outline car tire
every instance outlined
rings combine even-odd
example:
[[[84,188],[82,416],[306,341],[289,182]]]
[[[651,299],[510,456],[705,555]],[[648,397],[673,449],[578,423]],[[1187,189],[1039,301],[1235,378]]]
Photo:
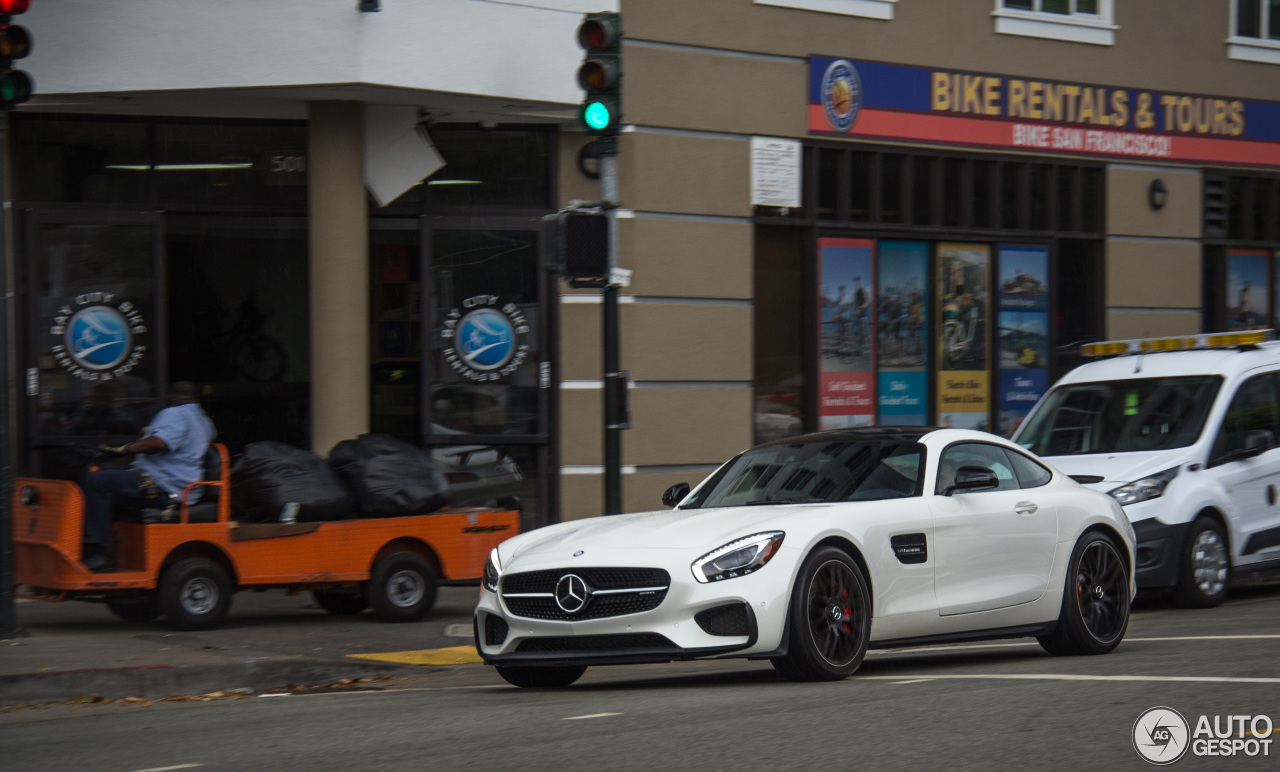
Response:
[[[108,601],[106,605],[113,614],[125,622],[140,623],[150,622],[160,616],[162,612],[157,597],[152,592],[126,600]]]
[[[1229,589],[1230,555],[1227,536],[1221,524],[1215,519],[1208,517],[1200,517],[1193,523],[1179,561],[1178,582],[1173,593],[1174,603],[1185,608],[1209,608],[1219,605],[1225,598]]]
[[[428,614],[435,602],[437,590],[435,573],[429,563],[419,554],[408,552],[397,552],[386,556],[376,563],[366,586],[366,597],[380,621],[395,623],[418,622]]]
[[[866,653],[869,639],[871,610],[870,595],[862,570],[846,552],[831,546],[814,550],[803,562],[794,587],[788,612],[789,640],[785,663],[774,665],[786,677],[802,681],[831,681],[844,679],[858,669]]]
[[[495,667],[499,675],[510,684],[523,688],[564,688],[576,682],[586,671],[586,666],[555,666],[541,667],[496,665]]]
[[[1058,621],[1052,633],[1036,638],[1042,647],[1052,655],[1063,656],[1106,654],[1116,648],[1126,633],[1130,611],[1130,583],[1125,561],[1115,543],[1100,532],[1088,532],[1078,540],[1073,550],[1068,567]]]
[[[363,592],[358,591],[354,592],[335,590],[317,590],[312,592],[313,597],[318,605],[333,615],[346,616],[360,614],[368,605],[368,601]]]
[[[180,630],[200,630],[209,628],[221,621],[229,609],[233,588],[227,570],[211,560],[196,557],[180,560],[165,569],[159,584],[159,606],[172,626]]]

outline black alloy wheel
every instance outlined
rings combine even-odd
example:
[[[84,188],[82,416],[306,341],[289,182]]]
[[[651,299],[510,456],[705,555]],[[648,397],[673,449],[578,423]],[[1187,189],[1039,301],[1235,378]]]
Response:
[[[870,594],[861,570],[848,554],[832,546],[814,551],[805,561],[795,587],[789,612],[791,632],[786,659],[773,664],[787,678],[810,681],[843,679],[857,669],[866,653],[870,629]]]
[[[1118,646],[1126,631],[1130,615],[1130,581],[1126,564],[1114,542],[1101,533],[1091,532],[1081,537],[1073,551],[1058,622],[1053,632],[1038,639],[1045,651],[1057,655],[1103,654]]]

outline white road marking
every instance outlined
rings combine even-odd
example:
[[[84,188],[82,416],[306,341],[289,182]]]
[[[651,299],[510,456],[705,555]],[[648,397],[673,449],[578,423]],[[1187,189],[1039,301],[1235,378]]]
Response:
[[[850,680],[878,680],[899,681],[905,678],[920,678],[924,680],[1029,680],[1074,681],[1145,682],[1237,683],[1242,684],[1280,684],[1280,678],[1256,677],[1173,676],[1116,675],[1044,674],[970,674],[904,675],[900,674],[891,676],[856,675]]]
[[[611,712],[607,713],[601,713],[562,718],[562,720],[575,720],[588,719],[621,715],[622,713]]]
[[[471,624],[451,624],[446,626],[444,633],[444,637],[467,638],[473,638],[473,628]]]
[[[138,770],[134,772],[169,772],[172,770],[177,770],[193,768],[204,766],[204,763],[188,763],[178,765]]]
[[[1126,638],[1125,641],[1178,641],[1201,640],[1246,640],[1269,639],[1280,639],[1280,635],[1276,634],[1258,634],[1256,635],[1230,635],[1208,636],[1189,636],[1167,637],[1133,638]]]
[[[918,683],[927,682],[934,679],[928,678],[919,678],[921,679],[916,679],[900,681],[893,682],[891,685],[901,685]]]

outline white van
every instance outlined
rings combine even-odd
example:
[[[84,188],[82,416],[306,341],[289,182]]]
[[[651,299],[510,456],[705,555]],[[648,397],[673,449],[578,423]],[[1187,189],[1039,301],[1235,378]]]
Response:
[[[1118,355],[1083,365],[1064,375],[1035,406],[1012,439],[1095,490],[1108,492],[1122,505],[1134,527],[1138,541],[1136,577],[1140,589],[1170,588],[1180,605],[1203,608],[1221,603],[1231,581],[1280,569],[1280,341],[1271,341],[1271,330],[1091,344],[1082,353]]]

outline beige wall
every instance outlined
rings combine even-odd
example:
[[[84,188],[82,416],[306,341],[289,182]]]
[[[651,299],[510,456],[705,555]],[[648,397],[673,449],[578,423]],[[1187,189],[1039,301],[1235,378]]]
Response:
[[[1202,231],[1202,177],[1199,171],[1165,167],[1113,164],[1108,167],[1106,190],[1107,213],[1106,270],[1106,339],[1126,339],[1199,333],[1202,327],[1203,249],[1200,239]],[[1167,190],[1166,204],[1158,211],[1149,204],[1150,184],[1159,178]]]

